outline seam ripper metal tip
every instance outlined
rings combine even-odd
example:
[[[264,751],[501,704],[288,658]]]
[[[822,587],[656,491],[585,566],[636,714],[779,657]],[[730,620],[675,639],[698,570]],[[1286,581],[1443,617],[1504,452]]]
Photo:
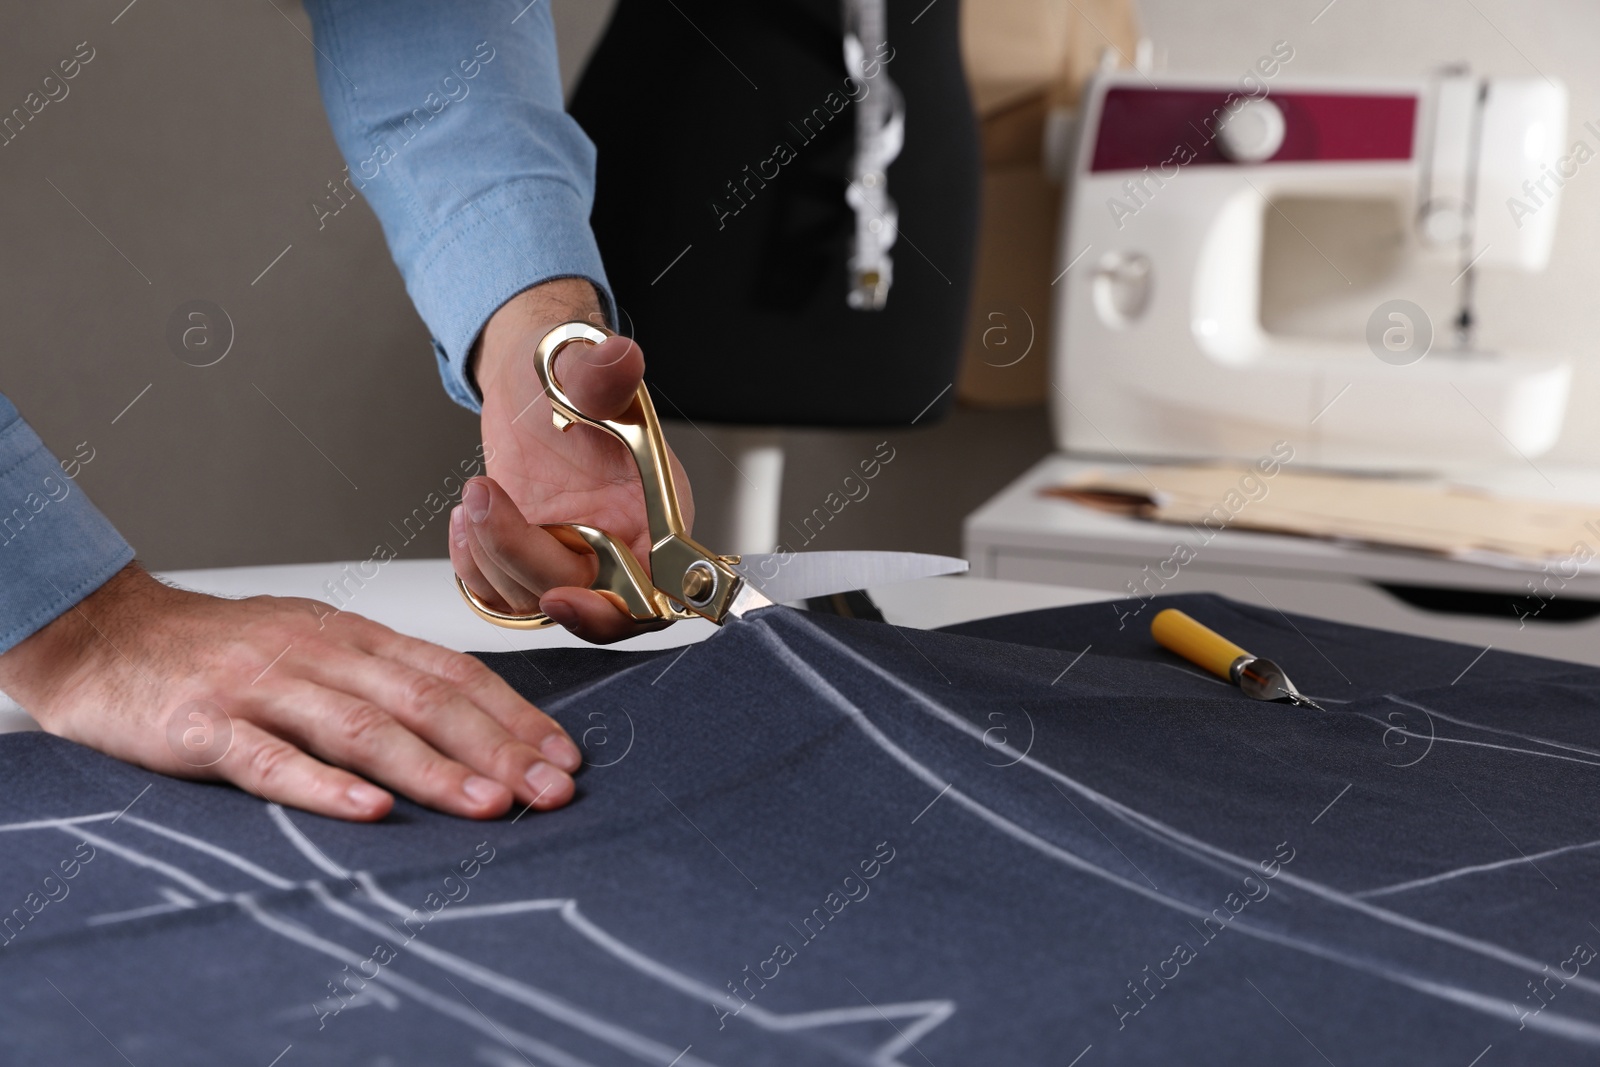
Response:
[[[1151,624],[1152,637],[1162,646],[1234,685],[1251,698],[1266,701],[1285,700],[1296,705],[1326,710],[1298,691],[1281,668],[1273,661],[1253,655],[1181,611],[1169,608],[1157,613]]]

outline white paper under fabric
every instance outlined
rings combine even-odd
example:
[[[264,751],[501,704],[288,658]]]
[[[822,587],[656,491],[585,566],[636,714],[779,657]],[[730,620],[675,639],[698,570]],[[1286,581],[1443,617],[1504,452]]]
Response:
[[[887,189],[887,167],[900,154],[904,136],[904,102],[881,60],[886,37],[886,0],[844,0],[844,54],[848,75],[869,88],[856,102],[856,147],[846,199],[856,214],[850,268],[852,281],[847,304],[858,310],[877,310],[884,307],[892,284],[893,264],[889,251],[898,233],[897,209]],[[866,71],[868,62],[876,64],[876,74],[869,78]]]

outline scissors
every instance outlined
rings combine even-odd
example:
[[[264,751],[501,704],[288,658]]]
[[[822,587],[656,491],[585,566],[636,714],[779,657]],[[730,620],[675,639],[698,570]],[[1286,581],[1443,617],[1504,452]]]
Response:
[[[717,554],[689,537],[685,529],[662,431],[648,389],[641,383],[628,409],[617,419],[596,419],[580,410],[568,397],[555,374],[555,360],[564,347],[575,342],[601,343],[613,333],[582,322],[568,322],[548,332],[535,350],[536,370],[551,406],[553,423],[563,433],[579,422],[614,435],[627,447],[640,473],[651,544],[648,575],[629,548],[598,528],[576,523],[542,524],[567,548],[597,556],[597,574],[589,586],[638,622],[704,618],[720,625],[757,608],[883,584],[968,570],[967,561],[942,556],[887,551],[785,552],[745,556]],[[496,625],[514,629],[538,629],[555,623],[543,613],[509,614],[488,607],[456,576],[457,589],[475,614]]]

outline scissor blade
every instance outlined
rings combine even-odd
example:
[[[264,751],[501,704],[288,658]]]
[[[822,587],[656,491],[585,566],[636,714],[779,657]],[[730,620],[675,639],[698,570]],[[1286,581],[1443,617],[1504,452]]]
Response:
[[[935,555],[888,551],[819,551],[811,552],[745,555],[734,569],[772,603],[782,603],[933,576],[965,572],[969,566],[965,560]]]

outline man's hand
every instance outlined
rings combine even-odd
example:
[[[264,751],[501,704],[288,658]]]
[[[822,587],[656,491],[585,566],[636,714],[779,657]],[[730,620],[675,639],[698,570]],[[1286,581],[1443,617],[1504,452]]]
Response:
[[[169,588],[132,563],[93,594],[0,657],[0,688],[27,709],[46,730],[159,772],[185,777],[225,779],[263,798],[337,818],[374,821],[389,812],[394,798],[368,778],[443,812],[474,818],[496,818],[516,803],[542,809],[561,807],[572,798],[581,754],[565,732],[478,661],[307,599],[267,597],[229,600]]]
[[[535,349],[546,332],[565,321],[601,322],[597,297],[588,281],[567,279],[534,287],[505,304],[489,321],[472,363],[483,394],[482,434],[486,449],[488,476],[470,481],[450,519],[451,559],[463,582],[485,603],[503,612],[526,613],[539,610],[585,639],[606,643],[657,627],[635,623],[608,600],[586,587],[596,574],[595,557],[570,551],[538,524],[576,521],[602,529],[626,544],[648,571],[650,542],[638,472],[627,449],[612,435],[578,423],[565,432],[556,430],[535,367]],[[580,342],[564,348],[555,370],[570,399],[584,412],[601,419],[623,415],[642,380],[645,365],[638,345],[618,336],[594,347]],[[670,458],[686,524],[692,526],[693,504],[686,476],[674,456]]]

